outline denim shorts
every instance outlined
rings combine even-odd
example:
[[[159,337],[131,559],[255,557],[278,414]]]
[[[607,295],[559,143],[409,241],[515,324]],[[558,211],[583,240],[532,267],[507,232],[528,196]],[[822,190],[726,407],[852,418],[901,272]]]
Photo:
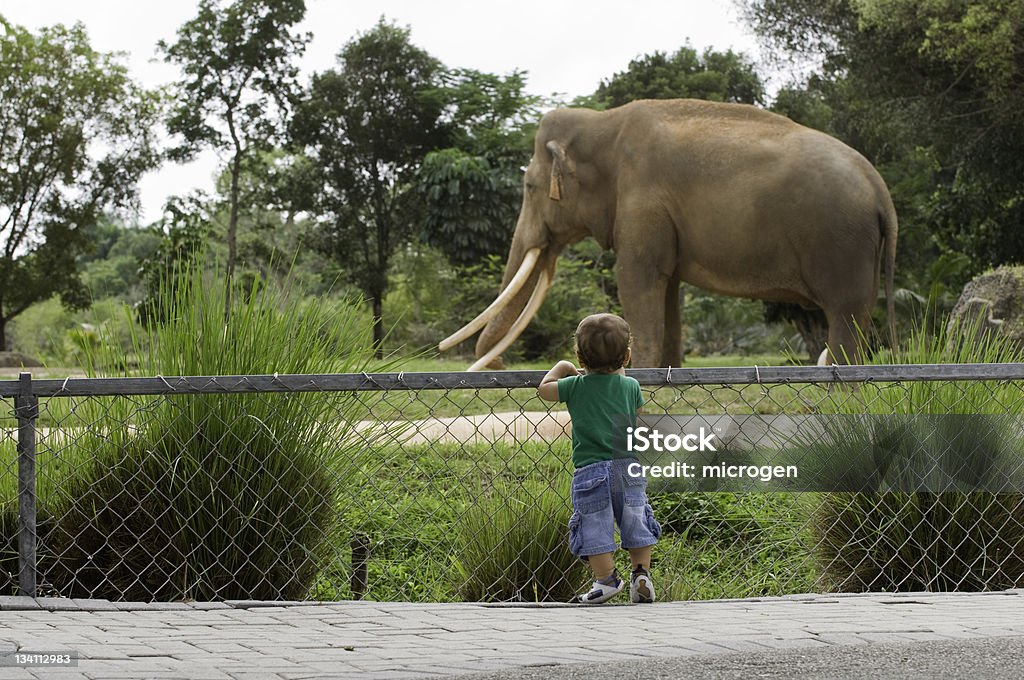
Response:
[[[572,513],[569,523],[569,545],[571,553],[583,559],[590,555],[612,552],[617,548],[614,539],[614,527],[618,525],[622,549],[639,548],[655,544],[661,534],[661,527],[655,519],[645,492],[647,481],[644,476],[632,477],[627,472],[628,465],[637,461],[633,457],[597,462],[575,470],[571,489]]]

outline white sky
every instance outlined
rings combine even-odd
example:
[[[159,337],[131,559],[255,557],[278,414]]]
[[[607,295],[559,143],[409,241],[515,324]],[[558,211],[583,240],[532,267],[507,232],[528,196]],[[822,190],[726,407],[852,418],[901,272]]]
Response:
[[[709,47],[742,51],[755,58],[758,52],[754,38],[741,26],[732,0],[638,0],[633,3],[605,0],[522,0],[498,3],[479,0],[307,0],[307,18],[299,28],[314,34],[302,62],[305,75],[335,66],[335,55],[355,34],[369,30],[381,16],[411,29],[411,41],[448,65],[507,75],[515,69],[528,71],[527,90],[542,95],[557,93],[569,98],[594,92],[600,80],[626,68],[631,59],[657,50],[671,52],[688,42],[699,51]],[[177,28],[195,14],[196,2],[187,0],[0,0],[0,15],[33,31],[46,24],[84,22],[94,50],[128,52],[126,62],[135,79],[150,87],[168,83],[176,78],[176,69],[154,59],[157,40],[173,42]],[[211,153],[188,165],[169,164],[144,178],[140,187],[143,223],[158,219],[165,198],[197,188],[211,191],[217,159]]]

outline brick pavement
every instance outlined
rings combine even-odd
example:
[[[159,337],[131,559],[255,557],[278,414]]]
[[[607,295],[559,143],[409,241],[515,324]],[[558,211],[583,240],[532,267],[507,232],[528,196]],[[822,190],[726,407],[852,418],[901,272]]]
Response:
[[[609,605],[601,607],[349,602],[331,603],[265,603],[261,602],[125,604],[102,601],[0,597],[0,649],[42,652],[75,651],[80,658],[75,668],[0,668],[0,679],[69,678],[188,678],[198,680],[290,680],[337,677],[393,678],[439,676],[521,667],[631,659],[640,656],[682,656],[896,642],[1024,635],[1024,589],[990,593],[810,595],[737,600],[661,603],[649,606]]]

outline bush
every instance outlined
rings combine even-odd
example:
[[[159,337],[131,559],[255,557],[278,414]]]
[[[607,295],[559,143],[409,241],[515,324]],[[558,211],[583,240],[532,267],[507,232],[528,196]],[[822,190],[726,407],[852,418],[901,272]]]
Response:
[[[851,591],[982,590],[1024,586],[1024,496],[1018,493],[958,492],[925,492],[823,493],[814,514],[816,555],[821,586],[829,590]],[[856,397],[847,390],[836,390],[821,411],[833,413],[911,414],[1016,414],[1024,405],[1019,385],[992,381],[968,381],[960,382],[912,382],[902,385],[860,384]],[[875,357],[876,363],[992,363],[1012,360],[1012,348],[993,336],[972,344],[952,340],[978,334],[956,328],[930,336],[915,332],[908,345],[889,356]],[[965,470],[972,467],[972,458],[991,455],[993,447],[978,445],[985,437],[976,439],[975,446],[965,447],[961,437],[946,437],[946,447],[959,457]],[[901,461],[905,444],[899,436],[874,440],[887,460]]]
[[[459,561],[456,565],[459,595],[466,601],[566,601],[575,594],[585,579],[586,566],[568,551],[568,523],[571,513],[566,485],[554,488],[546,484],[524,481],[520,484],[504,482],[496,484],[486,492],[479,492],[462,518],[458,530]]]
[[[405,352],[434,351],[439,341],[471,320],[488,306],[500,292],[500,286],[505,266],[504,258],[492,255],[473,265],[452,267],[439,251],[418,245],[415,250],[405,250],[396,256],[391,274],[392,285],[385,302],[385,309],[393,325],[388,340],[389,346],[402,346]],[[506,353],[506,361],[553,359],[570,352],[575,328],[582,317],[595,312],[618,312],[617,293],[612,272],[613,254],[602,252],[596,243],[586,241],[567,248],[559,260],[554,282],[542,307],[519,339]],[[476,340],[468,340],[457,350],[466,357],[472,353]]]
[[[308,593],[338,536],[338,461],[350,457],[361,443],[344,437],[344,424],[367,416],[365,408],[354,394],[295,393],[278,395],[186,395],[161,398],[93,398],[79,405],[75,412],[89,427],[75,442],[73,456],[85,463],[62,487],[59,500],[49,510],[58,522],[41,540],[43,578],[62,596],[137,600],[300,599]],[[133,339],[144,375],[236,375],[367,371],[372,351],[370,330],[353,304],[330,306],[303,300],[287,287],[258,286],[235,294],[229,322],[225,322],[225,290],[222,277],[187,269],[159,300],[169,322],[142,330]],[[127,365],[118,347],[107,347],[105,356],[88,355],[88,367]]]
[[[743,355],[777,352],[793,344],[799,336],[787,338],[787,333],[792,333],[792,325],[766,322],[763,302],[715,294],[684,284],[681,289],[682,309],[681,317],[684,335],[684,347],[686,355],[703,356],[736,354]]]
[[[872,494],[824,494],[814,519],[819,531],[817,555],[820,563],[820,579],[825,588],[843,592],[890,591],[976,591],[1020,587],[1024,582],[1024,495],[1008,493],[893,493]]]

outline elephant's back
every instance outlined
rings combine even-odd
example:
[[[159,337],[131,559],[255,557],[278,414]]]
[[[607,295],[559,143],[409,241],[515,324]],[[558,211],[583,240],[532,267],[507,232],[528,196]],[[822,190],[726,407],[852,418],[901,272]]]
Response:
[[[806,128],[784,116],[747,104],[724,103],[694,99],[668,99],[664,100],[638,100],[604,113],[617,117],[624,128],[649,128],[659,126],[680,129],[700,129],[720,135],[726,133],[745,135],[775,135],[792,133]]]
[[[797,123],[783,116],[748,105],[721,103],[688,99],[671,100],[640,100],[608,112],[620,111],[618,138],[621,146],[628,148],[631,156],[644,158],[644,165],[685,181],[704,180],[727,181],[738,174],[757,173],[762,174],[762,186],[772,185],[772,177],[788,185],[799,176],[806,181],[864,184],[877,188],[881,179],[874,167],[863,155],[837,138]]]

